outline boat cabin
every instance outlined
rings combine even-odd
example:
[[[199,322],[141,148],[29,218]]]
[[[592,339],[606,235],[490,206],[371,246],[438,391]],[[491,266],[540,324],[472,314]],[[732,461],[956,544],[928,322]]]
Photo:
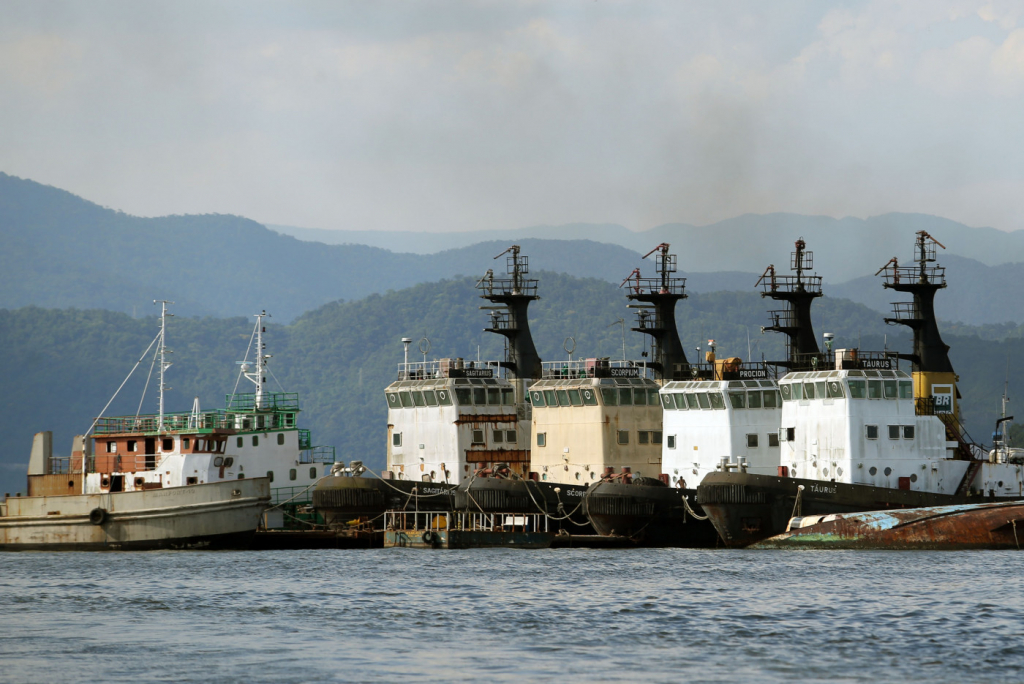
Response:
[[[780,454],[779,433],[782,405],[777,383],[774,379],[744,380],[726,380],[674,381],[666,384],[660,391],[660,400],[664,409],[664,442],[662,446],[662,466],[671,486],[694,489],[709,472],[735,466],[757,474],[776,475]]]
[[[544,363],[544,377],[530,386],[534,438],[531,469],[540,480],[562,483],[587,484],[596,481],[606,474],[629,473],[634,477],[657,477],[661,472],[662,411],[657,382],[641,375],[643,369],[628,362],[609,361],[605,359],[588,359],[576,361]]]
[[[529,420],[525,408],[517,403],[515,388],[511,382],[494,374],[499,362],[469,362],[456,358],[399,365],[399,379],[385,389],[388,408],[387,469],[397,479],[457,484],[477,470],[507,463],[513,473],[526,476],[530,458]]]

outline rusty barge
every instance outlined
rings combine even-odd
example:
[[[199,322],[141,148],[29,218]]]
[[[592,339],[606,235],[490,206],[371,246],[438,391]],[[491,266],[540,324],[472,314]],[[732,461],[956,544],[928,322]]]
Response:
[[[833,514],[792,518],[785,532],[756,543],[750,547],[760,549],[791,548],[910,550],[1020,550],[1024,534],[1024,502],[1005,502],[969,504],[843,514]]]

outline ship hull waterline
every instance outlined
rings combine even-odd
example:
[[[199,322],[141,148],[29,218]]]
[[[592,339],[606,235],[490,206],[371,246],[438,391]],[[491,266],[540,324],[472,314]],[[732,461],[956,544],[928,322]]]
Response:
[[[697,488],[697,500],[710,519],[725,545],[736,548],[744,547],[785,532],[791,517],[865,512],[880,510],[956,505],[986,501],[1014,501],[1024,497],[996,499],[939,494],[935,493],[795,478],[732,472],[726,473],[719,472],[708,474]]]
[[[7,515],[0,517],[0,550],[108,550],[113,551],[200,548],[247,548],[270,501],[269,481],[265,477],[232,481],[128,492],[14,498],[7,501]]]
[[[629,539],[637,546],[666,547],[709,548],[719,546],[719,535],[709,520],[702,520],[691,514],[691,510],[699,516],[704,514],[694,502],[688,511],[684,497],[689,502],[695,501],[695,490],[604,481],[593,484],[584,498],[584,511],[595,530],[600,536],[623,537]]]

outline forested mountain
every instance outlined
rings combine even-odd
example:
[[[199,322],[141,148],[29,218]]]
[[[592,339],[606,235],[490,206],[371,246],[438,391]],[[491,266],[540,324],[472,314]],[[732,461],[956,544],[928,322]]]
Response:
[[[376,469],[383,465],[386,412],[382,389],[391,381],[402,355],[401,337],[430,338],[430,357],[458,356],[496,358],[502,353],[500,339],[482,331],[487,319],[470,277],[424,284],[355,301],[329,303],[300,317],[289,325],[267,325],[273,388],[299,392],[303,402],[302,426],[312,429],[316,443],[337,445],[340,460],[362,459]],[[67,452],[72,435],[84,432],[159,330],[155,317],[136,318],[108,311],[52,310],[33,307],[0,311],[0,345],[6,356],[0,420],[0,491],[24,488],[24,473],[33,433],[53,429],[56,451]],[[562,343],[568,335],[576,339],[576,355],[621,357],[623,335],[617,319],[626,318],[626,355],[639,359],[642,335],[628,331],[631,315],[623,291],[608,281],[539,272],[541,299],[531,306],[531,322],[539,352],[546,361],[566,358]],[[168,323],[168,346],[174,351],[167,400],[169,410],[187,411],[197,395],[204,408],[219,407],[232,388],[252,331],[252,318],[193,318],[179,315]],[[778,335],[760,333],[769,303],[751,291],[695,294],[678,305],[680,333],[691,361],[696,358],[695,348],[714,337],[720,355],[748,357],[748,335],[752,358],[778,357],[784,348]],[[983,341],[963,327],[959,336],[946,335],[965,397],[963,405],[968,426],[979,439],[985,439],[996,416],[1009,358],[1012,389],[1024,384],[1023,340]],[[878,313],[846,300],[825,297],[814,304],[815,333],[835,332],[837,346],[856,346],[905,350],[910,346],[903,329],[884,326]],[[151,359],[142,362],[107,414],[132,414],[137,410]],[[156,399],[152,390],[140,409],[145,413],[156,412]]]

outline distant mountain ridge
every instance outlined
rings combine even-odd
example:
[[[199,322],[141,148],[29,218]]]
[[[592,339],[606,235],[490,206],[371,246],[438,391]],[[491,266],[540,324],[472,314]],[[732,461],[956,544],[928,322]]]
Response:
[[[469,233],[442,233],[338,231],[270,226],[275,230],[304,240],[371,245],[390,250],[429,253],[485,240],[533,238],[558,239],[586,239],[613,244],[644,254],[662,242],[669,242],[679,257],[679,269],[685,273],[727,271],[762,272],[771,263],[786,270],[795,239],[803,237],[815,257],[814,266],[826,282],[840,283],[872,273],[894,255],[909,263],[916,231],[927,230],[948,248],[939,257],[949,254],[972,259],[988,266],[1024,261],[1024,231],[1006,232],[991,228],[972,228],[944,218],[921,214],[891,213],[865,219],[775,213],[763,215],[747,214],[705,226],[680,223],[663,225],[636,233],[616,224],[570,224],[562,226],[543,226],[506,231],[476,231]]]
[[[349,300],[461,275],[481,277],[488,267],[502,273],[505,261],[492,259],[514,241],[521,245],[533,268],[619,283],[636,267],[653,276],[655,264],[640,257],[664,240],[672,244],[689,292],[752,291],[759,275],[770,262],[785,273],[795,238],[803,236],[814,253],[816,270],[826,278],[826,295],[849,298],[885,313],[894,297],[868,276],[895,254],[908,264],[915,230],[927,229],[950,248],[939,257],[948,267],[950,288],[936,298],[939,317],[974,325],[1024,321],[1024,301],[1015,295],[1024,264],[985,265],[994,262],[1024,261],[1023,233],[1003,233],[990,229],[976,229],[932,216],[891,214],[862,221],[781,214],[739,217],[702,227],[674,223],[637,234],[613,224],[536,227],[508,233],[481,231],[470,235],[491,240],[438,250],[470,234],[358,233],[360,237],[379,241],[400,238],[393,251],[370,245],[332,245],[298,240],[241,217],[221,215],[139,218],[96,205],[65,191],[0,173],[0,307],[102,308],[144,317],[152,310],[153,299],[171,299],[181,315],[233,316],[265,309],[282,323],[339,298]],[[410,253],[427,245],[431,241],[432,254]]]

